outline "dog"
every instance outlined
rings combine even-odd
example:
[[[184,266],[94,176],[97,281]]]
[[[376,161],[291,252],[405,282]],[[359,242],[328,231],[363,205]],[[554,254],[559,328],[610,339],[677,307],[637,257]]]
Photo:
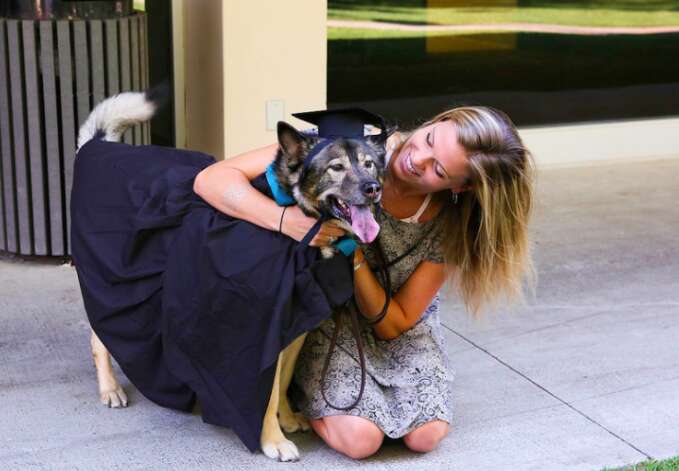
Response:
[[[388,131],[361,139],[338,138],[326,146],[305,164],[307,157],[322,138],[299,131],[288,123],[279,122],[277,132],[279,147],[273,163],[274,174],[279,185],[295,202],[308,217],[318,218],[322,216],[336,220],[339,226],[365,244],[371,242],[379,229],[374,217],[380,200],[385,164],[385,145]],[[292,378],[295,364],[307,334],[302,334],[284,349],[278,356],[273,386],[264,418],[260,440],[261,449],[266,456],[282,461],[294,461],[300,459],[297,447],[282,434],[310,430],[309,422],[300,414],[293,411],[287,398],[287,390]],[[129,127],[150,119],[156,111],[160,101],[153,90],[144,93],[126,92],[106,99],[95,108],[79,130],[78,150],[94,137],[113,142],[119,142],[122,135]],[[97,377],[100,401],[111,408],[126,407],[128,402],[127,396],[116,377],[111,365],[110,353],[92,329],[91,346]],[[325,259],[335,256],[338,249],[324,246],[320,251]]]

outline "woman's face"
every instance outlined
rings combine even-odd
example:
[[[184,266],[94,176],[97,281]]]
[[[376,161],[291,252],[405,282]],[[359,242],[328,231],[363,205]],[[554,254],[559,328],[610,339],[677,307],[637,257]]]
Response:
[[[450,189],[456,192],[467,189],[465,185],[469,175],[466,151],[458,142],[455,125],[449,121],[442,121],[421,128],[414,132],[401,148],[398,154],[389,161],[390,172],[402,184],[414,189],[427,193]]]

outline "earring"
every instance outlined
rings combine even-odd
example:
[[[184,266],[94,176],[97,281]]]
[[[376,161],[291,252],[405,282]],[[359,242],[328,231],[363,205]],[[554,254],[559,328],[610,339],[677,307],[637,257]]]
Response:
[[[452,201],[454,205],[457,205],[458,201],[458,193],[454,192],[452,192]]]

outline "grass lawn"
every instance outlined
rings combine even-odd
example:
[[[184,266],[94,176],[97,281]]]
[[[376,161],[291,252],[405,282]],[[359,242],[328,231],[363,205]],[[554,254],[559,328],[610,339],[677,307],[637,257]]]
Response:
[[[392,30],[384,30],[353,28],[345,28],[329,27],[327,31],[327,36],[329,41],[338,40],[354,40],[377,39],[409,38],[442,36],[469,35],[475,33],[469,32],[456,32],[436,31],[430,32],[414,31]]]
[[[675,471],[679,470],[679,456],[662,461],[648,461],[626,467],[613,469],[606,468],[601,471]]]
[[[494,2],[477,2],[477,6],[467,6],[439,8],[427,8],[425,0],[328,0],[328,19],[389,22],[416,24],[437,24],[444,25],[467,24],[520,23],[537,23],[585,26],[674,26],[679,25],[679,6],[675,0],[565,0],[561,1],[529,0],[516,0],[521,6],[479,6],[479,4]]]
[[[419,31],[389,30],[366,29],[360,28],[349,28],[329,27],[327,30],[327,36],[329,41],[338,40],[357,40],[380,39],[411,38],[422,38],[440,36],[467,36],[475,34],[481,34],[488,35],[491,31],[484,31],[479,33],[468,31],[463,32],[449,31],[433,31],[427,32]],[[498,30],[501,34],[504,31]]]

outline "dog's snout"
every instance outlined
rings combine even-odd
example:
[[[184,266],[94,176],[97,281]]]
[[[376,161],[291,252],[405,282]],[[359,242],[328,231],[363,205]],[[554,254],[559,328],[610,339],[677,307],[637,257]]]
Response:
[[[381,187],[379,183],[375,181],[370,181],[362,183],[361,190],[364,195],[371,198],[378,198],[381,192]]]

